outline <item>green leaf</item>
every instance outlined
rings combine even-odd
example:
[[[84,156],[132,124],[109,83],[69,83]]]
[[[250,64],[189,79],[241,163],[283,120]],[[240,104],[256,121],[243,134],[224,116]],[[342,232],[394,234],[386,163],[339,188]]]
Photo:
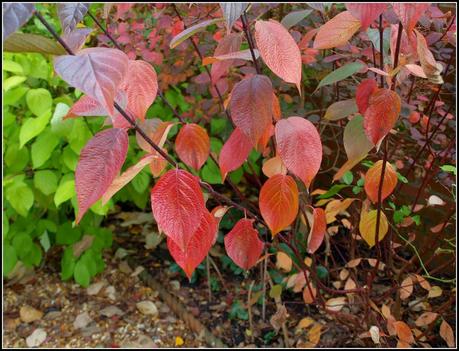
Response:
[[[220,172],[219,167],[212,161],[214,160],[209,159],[204,166],[201,171],[201,176],[202,180],[211,184],[222,184],[222,181]]]
[[[30,118],[25,121],[21,127],[19,135],[20,147],[21,148],[29,141],[35,137],[42,132],[45,128],[51,116],[51,110],[49,109],[40,116],[35,118]]]
[[[78,155],[73,151],[69,145],[67,145],[63,150],[62,154],[61,155],[61,160],[64,164],[66,166],[72,171],[75,171],[78,161]]]
[[[26,102],[31,112],[37,116],[40,116],[52,108],[52,98],[51,94],[48,90],[41,88],[37,89],[31,89],[27,92],[26,97]]]
[[[51,244],[48,232],[46,231],[44,231],[42,235],[40,237],[40,243],[42,246],[45,252],[47,252],[51,246]]]
[[[348,172],[345,172],[341,179],[342,179],[343,182],[348,185],[351,185],[353,181],[353,173],[350,171],[346,171]]]
[[[290,29],[293,25],[294,26],[300,22],[308,16],[314,11],[310,9],[306,9],[306,10],[295,11],[291,12],[284,17],[281,22],[281,23],[286,29]]]
[[[328,276],[328,272],[327,268],[321,265],[318,265],[316,268],[317,276],[322,280],[326,279]]]
[[[3,82],[3,90],[6,92],[24,82],[27,78],[23,76],[12,76],[8,78]]]
[[[105,205],[102,205],[102,200],[100,199],[90,207],[90,210],[95,213],[103,216],[107,214],[111,206],[112,202],[110,199]],[[75,206],[75,210],[76,212],[76,208]]]
[[[63,177],[56,191],[54,198],[54,202],[57,208],[58,206],[64,202],[71,199],[76,194],[75,189],[75,182],[72,175],[71,179]]]
[[[3,99],[3,103],[5,106],[9,106],[14,105],[24,96],[29,89],[29,87],[23,86],[19,86],[19,87],[12,89],[9,90],[4,93]]]
[[[33,247],[33,243],[32,239],[30,235],[24,233],[20,233],[20,234],[15,235],[12,241],[12,244],[16,252],[19,259],[22,260],[29,254]]]
[[[42,252],[40,246],[34,243],[33,243],[30,250],[28,254],[22,258],[21,259],[25,265],[30,267],[33,266],[37,266],[40,264],[42,257]]]
[[[63,118],[68,112],[70,108],[67,104],[61,102],[57,103],[52,117],[50,123],[52,132],[60,136],[64,136],[73,126],[73,120],[69,119],[63,121]]]
[[[8,171],[10,174],[22,171],[29,161],[29,150],[26,148],[19,149],[19,145],[15,143],[10,145],[6,151],[4,160],[5,164],[9,167]]]
[[[452,165],[444,165],[440,167],[444,172],[453,173],[451,174],[456,175],[456,167]]]
[[[16,264],[18,259],[14,247],[8,244],[4,244],[3,247],[3,276],[6,277],[14,268]]]
[[[19,214],[24,217],[26,217],[29,211],[33,204],[34,200],[34,195],[32,191],[28,186],[28,185],[21,181],[19,181],[8,187],[6,191],[6,198],[11,205],[16,211]]]
[[[317,197],[319,199],[326,199],[331,197],[338,193],[343,189],[349,186],[347,185],[339,184],[335,184],[325,193]]]
[[[5,71],[13,73],[19,75],[24,75],[24,72],[22,66],[18,63],[11,60],[5,59],[3,59],[3,64],[2,69]]]
[[[276,284],[270,289],[269,296],[274,299],[276,299],[280,297],[282,293],[282,285],[278,284]]]
[[[39,171],[35,172],[34,177],[34,186],[44,194],[49,195],[55,192],[57,188],[58,183],[58,179],[56,174],[53,172],[49,170],[42,170],[44,171]]]
[[[56,147],[59,143],[59,138],[55,135],[49,130],[48,130],[43,133],[39,135],[36,141],[32,144],[31,149],[32,164],[34,169],[38,168],[44,164],[51,156],[52,153]]]
[[[358,186],[354,186],[352,189],[352,192],[355,194],[359,194],[362,190],[362,188]]]
[[[316,88],[316,92],[320,88],[324,86],[329,85],[342,80],[350,76],[363,69],[366,66],[360,62],[352,62],[341,67],[333,71],[320,81],[319,86]]]
[[[193,35],[197,33],[205,30],[207,26],[220,22],[224,20],[223,18],[215,18],[217,19],[208,20],[201,22],[186,29],[177,35],[171,40],[170,44],[170,48],[172,49],[179,45],[187,39],[191,37]]]
[[[138,193],[142,193],[148,189],[150,182],[150,176],[143,170],[138,174],[137,174],[131,182],[131,183],[133,187]]]
[[[74,273],[73,271],[75,281],[79,284],[84,287],[88,286],[90,282],[90,273],[87,266],[86,267],[86,262],[80,259],[76,264],[74,268]]]
[[[70,245],[76,243],[81,238],[82,234],[79,228],[80,227],[77,227],[73,228],[71,224],[72,223],[67,222],[59,226],[59,227],[56,234],[56,244],[63,245]]]
[[[334,121],[342,119],[347,117],[352,114],[358,113],[358,108],[355,99],[349,99],[347,100],[339,101],[334,103],[328,107],[323,119]]]
[[[73,254],[73,249],[71,246],[66,248],[62,257],[61,262],[61,277],[64,281],[69,279],[73,276],[74,270],[76,264],[76,260]]]

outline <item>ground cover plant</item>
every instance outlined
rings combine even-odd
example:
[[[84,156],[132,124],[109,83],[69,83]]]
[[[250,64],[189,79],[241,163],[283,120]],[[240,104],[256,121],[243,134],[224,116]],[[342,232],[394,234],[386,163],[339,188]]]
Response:
[[[148,236],[146,255],[156,256],[162,249],[174,263],[169,270],[191,284],[208,287],[209,300],[226,293],[230,306],[227,318],[243,324],[243,338],[257,346],[279,342],[281,346],[321,347],[321,336],[328,331],[325,317],[351,333],[350,344],[370,347],[454,346],[456,230],[455,91],[456,6],[430,3],[186,4],[143,3],[110,4],[65,3],[59,4],[7,3],[3,5],[3,86],[4,162],[3,273],[8,280],[18,280],[25,271],[48,264],[46,257],[59,256],[61,278],[88,287],[92,279],[105,270],[104,250],[111,248],[114,234],[105,226],[107,216],[134,209],[149,212],[157,226]],[[238,291],[221,291],[227,281],[239,282]],[[266,319],[268,328],[258,328]],[[349,345],[340,340],[335,346]]]

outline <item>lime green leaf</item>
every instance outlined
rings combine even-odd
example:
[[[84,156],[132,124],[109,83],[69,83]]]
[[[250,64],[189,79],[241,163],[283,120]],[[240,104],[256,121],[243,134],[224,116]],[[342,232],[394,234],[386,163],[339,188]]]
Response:
[[[48,90],[41,88],[36,89],[30,89],[27,93],[26,98],[26,102],[31,112],[37,116],[41,116],[44,113],[51,109],[52,105],[52,98],[51,94]]]
[[[7,78],[3,83],[3,90],[6,92],[24,82],[27,78],[23,76],[14,76]]]
[[[24,217],[26,217],[29,211],[33,204],[34,200],[34,195],[31,189],[23,182],[16,182],[7,188],[6,193],[6,197],[8,201],[15,210],[19,214]]]
[[[21,127],[19,135],[20,147],[21,148],[29,141],[35,137],[42,132],[45,128],[51,116],[51,110],[49,109],[41,115],[39,117],[27,119]]]
[[[57,207],[58,207],[64,202],[72,198],[76,194],[75,189],[75,182],[72,175],[71,179],[66,178],[62,178],[58,188],[57,189],[54,198],[54,202],[56,206]]]
[[[55,173],[49,170],[42,170],[44,171],[39,171],[35,172],[34,177],[34,186],[44,194],[49,195],[55,192],[57,188],[58,183],[58,179]]]
[[[14,247],[8,244],[4,244],[3,249],[3,274],[4,278],[6,276],[12,271],[16,264],[18,259]]]
[[[74,270],[74,278],[77,283],[84,287],[88,286],[90,282],[90,273],[87,266],[86,267],[86,262],[80,259],[76,264]]]
[[[31,149],[32,164],[34,169],[38,168],[41,166],[50,158],[53,151],[59,143],[59,138],[50,131],[49,130],[39,135],[36,141],[32,144]]]

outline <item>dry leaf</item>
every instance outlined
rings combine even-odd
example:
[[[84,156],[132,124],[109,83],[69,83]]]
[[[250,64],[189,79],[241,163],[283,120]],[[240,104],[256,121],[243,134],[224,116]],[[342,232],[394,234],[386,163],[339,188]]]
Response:
[[[314,346],[318,344],[320,340],[321,334],[322,325],[320,324],[315,324],[311,329],[308,334],[308,338],[310,343]]]
[[[340,279],[344,281],[345,280],[346,280],[349,275],[349,271],[348,270],[344,268],[344,269],[341,270],[339,276]]]
[[[346,264],[346,267],[351,268],[353,268],[359,265],[361,261],[361,258],[358,258],[354,259],[350,261]]]
[[[280,269],[286,272],[290,272],[292,268],[292,260],[286,253],[282,252],[278,252],[276,256],[276,268]]]
[[[306,304],[310,304],[314,302],[316,294],[316,289],[311,283],[308,288],[307,284],[303,290],[303,299]],[[312,291],[312,296],[311,294]]]
[[[393,323],[395,324],[394,325],[397,336],[399,340],[406,343],[411,344],[415,342],[413,335],[409,326],[405,323],[401,321],[397,321]]]
[[[327,309],[337,312],[341,310],[344,306],[346,303],[346,297],[340,297],[336,298],[332,298],[327,301],[326,304]]]
[[[415,322],[416,326],[420,327],[429,325],[430,324],[435,321],[438,316],[438,313],[429,312],[425,312],[420,316],[418,318]]]
[[[379,344],[380,343],[379,339],[380,335],[379,328],[376,326],[371,326],[369,330],[370,335],[372,340],[375,344]]]
[[[407,299],[412,293],[413,291],[413,282],[410,276],[407,276],[403,281],[401,285],[400,292],[400,298],[403,300]]]
[[[448,347],[453,348],[455,347],[455,339],[453,331],[450,325],[444,320],[443,320],[440,326],[440,336],[444,339],[448,346]]]
[[[428,298],[434,298],[438,297],[442,295],[442,289],[438,286],[433,286],[430,290],[428,294]]]
[[[286,322],[288,314],[286,309],[284,305],[280,305],[277,310],[275,314],[271,317],[270,322],[274,329],[277,331],[282,327],[282,324]]]

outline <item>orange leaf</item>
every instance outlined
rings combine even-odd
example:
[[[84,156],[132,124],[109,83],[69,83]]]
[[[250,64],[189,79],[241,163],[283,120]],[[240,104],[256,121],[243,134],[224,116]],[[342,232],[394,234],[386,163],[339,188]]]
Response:
[[[440,336],[444,339],[448,346],[448,347],[453,348],[455,347],[455,340],[454,333],[450,325],[444,320],[443,320],[440,326],[440,330],[439,332]]]
[[[163,121],[158,118],[154,118],[152,119],[148,119],[144,121],[138,121],[137,123],[140,128],[151,138],[154,143],[160,147],[163,146],[167,137],[168,133],[174,124],[173,122],[167,121]],[[137,143],[141,149],[149,153],[156,153],[152,146],[146,142],[144,138],[138,133],[136,131],[136,139]]]
[[[276,156],[267,160],[263,165],[262,170],[265,175],[269,178],[277,174],[283,174],[283,175],[287,174],[287,170],[280,157]]]
[[[402,281],[400,291],[400,298],[403,300],[407,299],[412,293],[413,291],[413,282],[410,276],[408,276]]]
[[[394,321],[394,326],[397,336],[400,340],[401,341],[406,343],[411,344],[415,342],[413,335],[409,326],[405,323],[401,321],[396,321],[395,323]]]
[[[259,205],[262,216],[267,223],[273,235],[273,236],[290,225],[293,222],[297,215],[299,206],[299,198],[297,185],[292,177],[287,175],[277,174],[267,180],[261,189],[259,200]]]
[[[276,123],[275,132],[275,136],[278,148],[279,155],[289,171],[300,178],[308,188],[320,167],[322,160],[322,146],[319,133],[313,124],[309,121],[300,117],[290,117],[286,119],[282,119]]]
[[[375,204],[378,200],[378,193],[379,185],[381,178],[381,173],[383,162],[382,160],[379,160],[368,170],[365,176],[365,181],[364,188],[367,195],[370,200]],[[393,191],[397,183],[397,176],[395,171],[390,163],[386,161],[386,166],[384,174],[383,184],[381,196],[381,201],[388,197]]]
[[[401,110],[401,99],[397,93],[388,89],[379,89],[369,97],[369,105],[364,115],[364,127],[366,134],[371,142],[376,145],[387,135],[397,120]]]
[[[273,136],[274,132],[274,126],[271,124],[269,124],[265,130],[261,137],[258,141],[256,146],[256,150],[261,153],[263,153],[267,147],[268,144],[271,137]]]
[[[280,104],[279,100],[275,93],[273,91],[273,116],[276,121],[280,120],[282,116]]]
[[[326,222],[325,211],[320,208],[314,208],[313,213],[313,219],[308,239],[308,253],[312,254],[319,248],[322,243],[327,229]]]
[[[345,45],[357,31],[361,26],[361,22],[357,19],[348,11],[345,11],[340,13],[320,27],[315,39],[313,47],[315,49],[328,49]]]
[[[185,124],[180,130],[175,141],[175,146],[177,154],[185,164],[197,170],[199,170],[206,161],[210,152],[210,140],[206,130],[197,124],[192,123],[190,124]]]
[[[316,294],[316,289],[310,282],[309,289],[307,283],[303,290],[303,299],[306,304],[310,304],[314,302]],[[312,291],[312,296],[311,294]]]
[[[255,24],[255,38],[258,49],[263,60],[270,69],[278,76],[286,82],[295,84],[301,94],[300,86],[302,70],[301,54],[297,44],[293,38],[284,26],[278,22],[273,20],[267,21],[258,20]]]
[[[416,326],[421,327],[426,326],[432,323],[437,319],[438,315],[438,313],[429,312],[425,312],[420,316],[419,316],[417,320],[415,322]]]

